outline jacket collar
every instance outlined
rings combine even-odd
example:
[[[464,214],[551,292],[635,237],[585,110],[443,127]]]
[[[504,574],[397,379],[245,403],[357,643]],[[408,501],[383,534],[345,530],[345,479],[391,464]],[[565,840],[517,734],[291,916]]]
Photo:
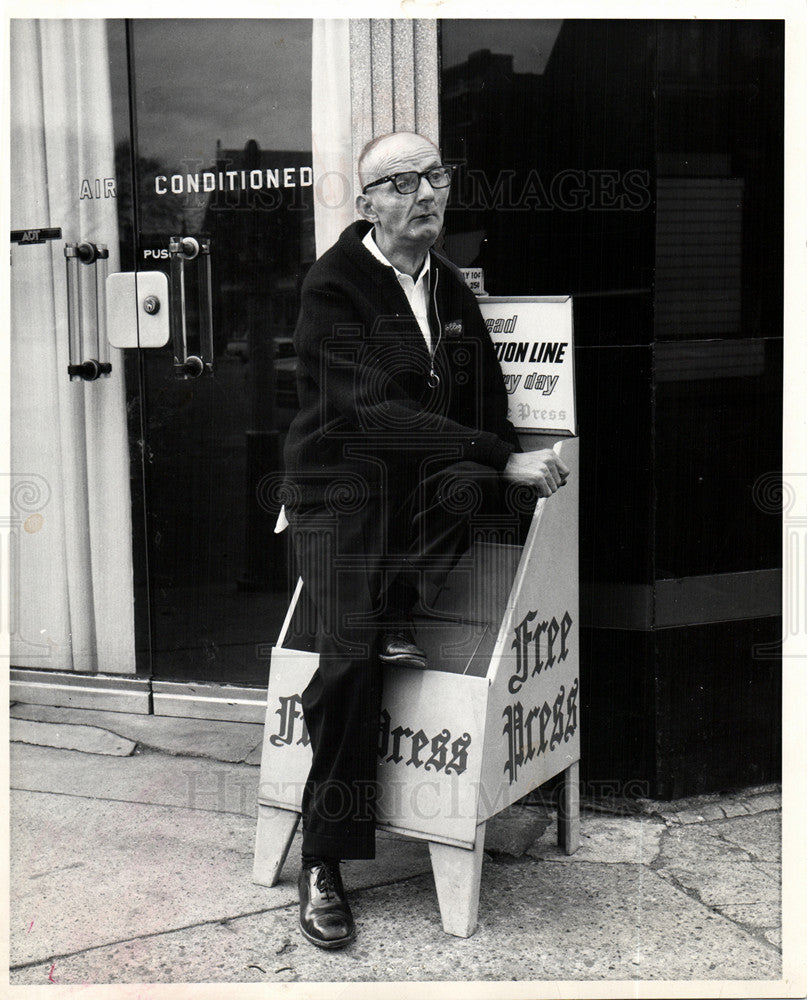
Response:
[[[342,233],[336,245],[360,272],[369,276],[384,294],[390,303],[397,301],[398,315],[411,317],[411,341],[414,349],[428,358],[429,353],[405,293],[395,274],[393,266],[378,259],[363,243],[363,239],[373,226],[365,220],[358,220],[346,228]],[[437,288],[442,286],[444,279],[438,279],[437,272],[451,267],[450,263],[430,249],[429,294],[429,315],[432,317]]]
[[[390,269],[390,265],[382,263],[363,245],[363,239],[373,226],[369,221],[361,219],[351,224],[342,232],[336,245],[344,252],[354,265],[372,278],[374,282],[381,286],[387,285],[394,274]],[[432,249],[429,251],[431,268],[438,268],[449,263],[441,256]],[[405,296],[396,278],[395,283],[405,300]]]
[[[373,231],[368,231],[364,236],[362,240],[362,245],[380,262],[393,269],[399,281],[404,274],[396,266],[389,261],[375,241]],[[426,287],[430,288],[431,253],[427,252],[417,277],[413,279],[416,285],[425,274]]]

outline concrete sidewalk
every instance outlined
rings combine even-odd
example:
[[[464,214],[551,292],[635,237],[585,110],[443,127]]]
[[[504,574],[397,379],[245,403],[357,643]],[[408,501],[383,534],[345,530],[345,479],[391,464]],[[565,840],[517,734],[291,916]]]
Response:
[[[773,787],[679,803],[644,803],[626,816],[591,808],[583,811],[581,849],[569,858],[558,849],[549,816],[540,807],[514,808],[489,827],[476,934],[465,940],[443,934],[426,843],[380,834],[377,859],[342,866],[360,934],[354,945],[330,954],[304,942],[297,929],[296,871],[299,844],[293,847],[280,885],[271,890],[251,883],[261,726],[20,705],[11,708],[11,859],[10,980],[12,984],[370,982],[608,980],[778,980],[781,976],[781,798]]]

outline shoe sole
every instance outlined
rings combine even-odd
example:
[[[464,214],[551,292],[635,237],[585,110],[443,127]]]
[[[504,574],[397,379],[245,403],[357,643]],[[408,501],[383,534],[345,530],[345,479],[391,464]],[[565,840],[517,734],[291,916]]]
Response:
[[[402,654],[397,656],[380,655],[379,659],[382,663],[399,666],[404,666],[411,667],[415,669],[427,669],[427,662],[425,658],[421,659]]]
[[[355,940],[356,934],[355,928],[350,935],[340,939],[331,940],[327,941],[316,938],[307,932],[300,923],[299,928],[303,936],[311,943],[321,948],[331,950],[341,948]]]

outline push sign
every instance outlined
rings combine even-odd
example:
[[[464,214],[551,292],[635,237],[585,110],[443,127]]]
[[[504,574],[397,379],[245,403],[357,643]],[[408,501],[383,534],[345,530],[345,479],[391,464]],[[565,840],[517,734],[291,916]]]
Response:
[[[169,249],[166,246],[160,247],[155,246],[151,247],[141,248],[142,258],[145,261],[168,261],[170,257]]]

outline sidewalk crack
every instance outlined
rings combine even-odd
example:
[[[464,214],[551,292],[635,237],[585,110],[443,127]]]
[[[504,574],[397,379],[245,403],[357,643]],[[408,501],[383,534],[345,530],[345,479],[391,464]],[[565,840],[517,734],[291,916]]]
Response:
[[[32,789],[11,785],[8,790],[12,792],[18,791],[27,794],[36,794],[60,796],[72,798],[85,799],[93,801],[111,802],[156,808],[179,809],[195,812],[207,812],[226,815],[240,816],[249,819],[256,820],[256,814],[229,809],[218,809],[174,803],[167,803],[93,795],[74,792],[63,792],[46,789]]]
[[[296,901],[272,907],[265,907],[232,916],[221,916],[201,921],[104,942],[68,952],[50,955],[30,961],[9,965],[9,971],[20,971],[41,965],[89,954],[108,948],[127,944],[131,942],[156,938],[176,933],[219,925],[226,925],[230,922],[244,918],[277,912],[300,904]]]
[[[728,921],[747,933],[759,943],[763,944],[768,949],[780,954],[782,950],[765,937],[764,930],[769,928],[758,928],[740,921],[723,912],[719,904],[710,904],[705,902],[698,891],[681,883],[675,875],[669,870],[664,871],[664,863],[653,870],[658,874],[665,879],[675,888],[692,900],[710,912]],[[731,905],[735,905],[733,901]]]
[[[296,898],[289,902],[233,915],[215,917],[201,921],[104,942],[69,952],[50,955],[30,961],[9,965],[9,972],[21,971],[45,964],[49,964],[137,941],[158,938],[162,936],[214,926],[225,926],[247,918],[296,909],[300,904]],[[429,873],[422,872],[390,880],[353,889],[351,893],[354,897],[364,892],[426,877]]]

